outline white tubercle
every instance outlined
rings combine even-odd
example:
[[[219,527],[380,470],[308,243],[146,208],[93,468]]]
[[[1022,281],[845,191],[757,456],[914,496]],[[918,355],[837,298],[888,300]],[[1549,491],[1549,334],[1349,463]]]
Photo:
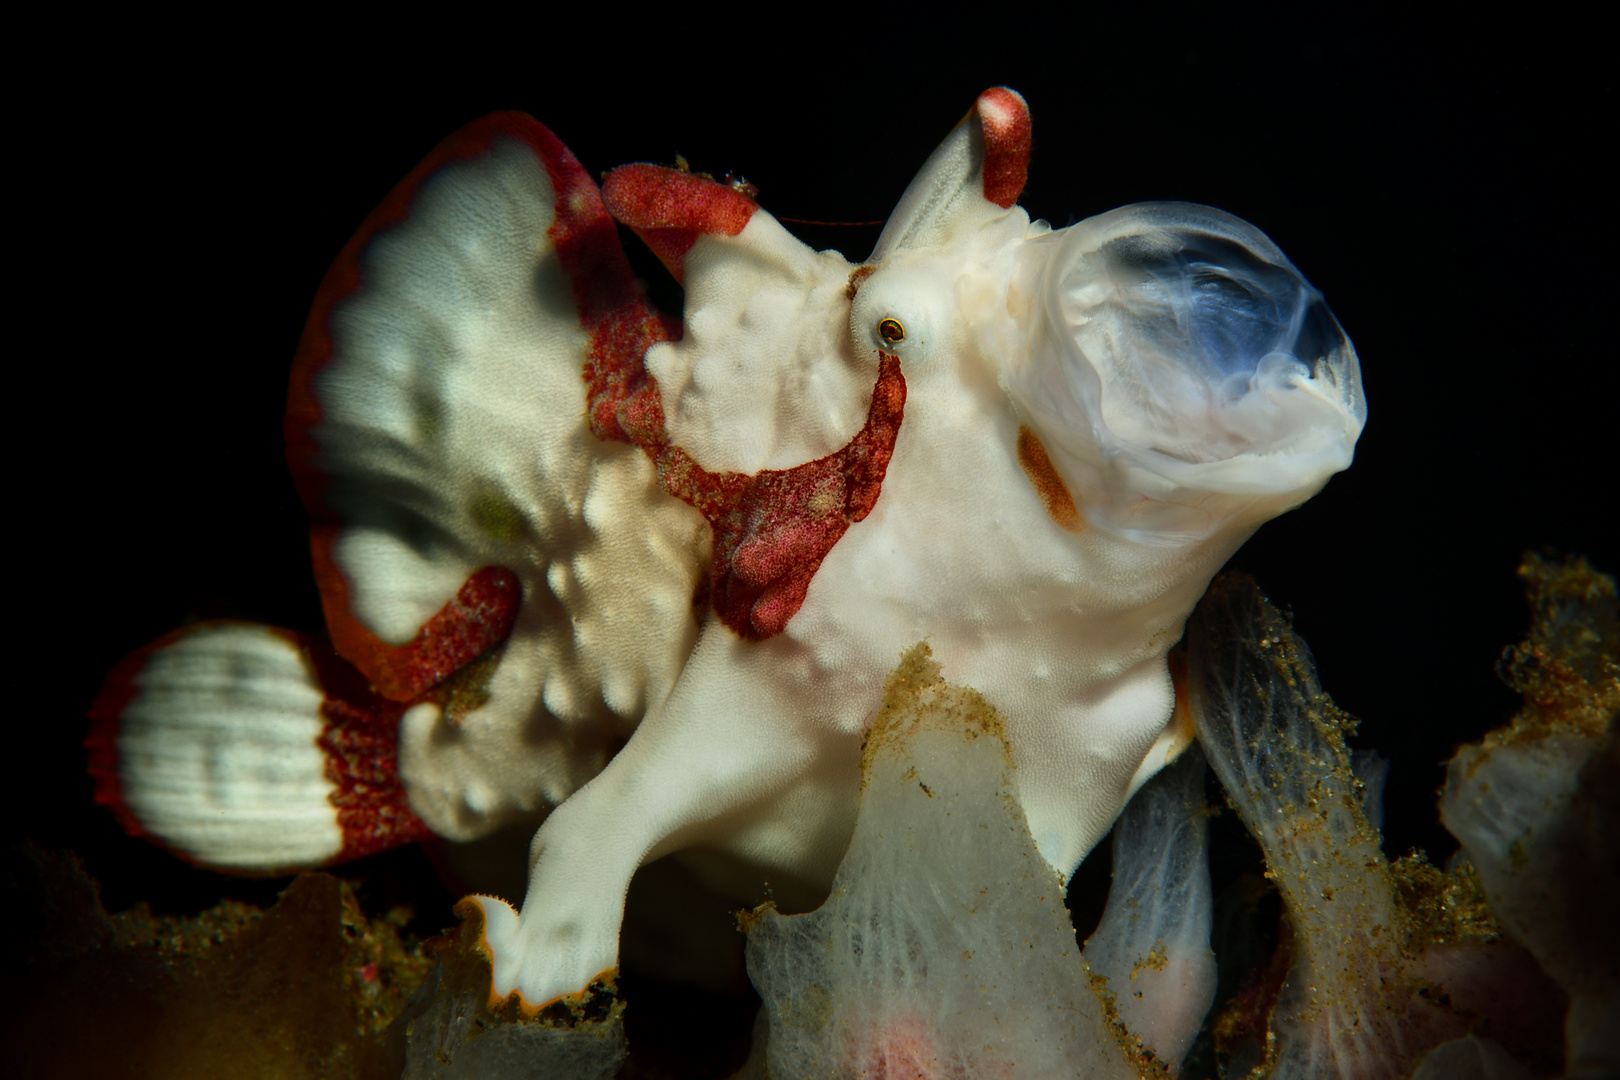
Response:
[[[836,252],[813,252],[764,211],[758,211],[736,237],[705,237],[689,254],[685,263],[688,316],[681,339],[656,345],[646,355],[647,368],[661,387],[669,436],[707,470],[748,473],[788,467],[837,451],[861,428],[877,369],[874,354],[850,349],[842,327],[818,317],[841,303],[853,266]]]

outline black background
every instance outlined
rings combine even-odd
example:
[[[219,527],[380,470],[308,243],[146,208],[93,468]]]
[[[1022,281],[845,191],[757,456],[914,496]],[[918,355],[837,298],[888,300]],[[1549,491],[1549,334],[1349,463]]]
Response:
[[[1580,552],[1617,571],[1611,179],[1600,164],[1614,132],[1611,64],[1598,65],[1595,28],[1538,14],[1536,23],[1421,24],[1395,17],[1188,14],[1165,8],[1050,11],[1007,5],[925,24],[858,9],[742,9],[656,26],[605,5],[591,31],[545,19],[424,27],[411,44],[319,26],[102,27],[96,48],[64,50],[34,97],[12,170],[31,299],[11,315],[25,332],[13,426],[12,572],[21,586],[7,649],[15,690],[6,830],[82,854],[115,908],[144,897],[176,911],[205,906],[223,886],[123,834],[91,801],[80,746],[89,699],[118,657],[191,618],[231,616],[319,631],[302,515],[280,455],[286,373],[311,299],[330,261],[370,209],[446,134],[494,109],[524,109],[554,129],[593,173],[640,159],[745,175],[777,216],[857,222],[884,218],[921,162],[987,85],[1008,84],[1028,98],[1036,143],[1024,206],[1058,225],[1137,200],[1180,199],[1214,204],[1257,223],[1325,294],[1359,349],[1371,412],[1353,467],[1305,507],[1269,525],[1234,559],[1295,615],[1330,692],[1363,722],[1357,742],[1391,756],[1388,848],[1452,849],[1432,810],[1442,762],[1457,744],[1508,718],[1515,701],[1493,674],[1494,659],[1526,626],[1514,566],[1528,547]],[[863,258],[878,229],[807,227],[807,241]]]

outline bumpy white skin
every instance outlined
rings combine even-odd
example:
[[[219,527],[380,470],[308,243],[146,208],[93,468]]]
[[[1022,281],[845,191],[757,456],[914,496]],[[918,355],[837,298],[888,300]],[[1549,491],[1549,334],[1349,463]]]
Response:
[[[761,211],[736,238],[703,237],[686,259],[689,337],[648,356],[663,389],[672,435],[708,469],[777,467],[833,450],[861,425],[880,346],[900,355],[908,391],[904,421],[876,508],[833,547],[783,635],[747,643],[710,617],[668,699],[652,702],[633,738],[608,767],[555,810],[536,835],[522,917],[502,901],[482,897],[498,995],[517,990],[533,1006],[575,991],[613,965],[625,886],[641,862],[681,849],[720,850],[748,868],[720,886],[770,881],[779,899],[798,883],[809,900],[829,882],[853,827],[862,725],[881,698],[883,678],[907,646],[926,638],[949,681],[979,689],[1006,719],[1025,811],[1041,854],[1066,877],[1109,827],[1130,794],[1178,750],[1186,734],[1167,729],[1174,696],[1164,657],[1210,577],[1259,523],[1307,498],[1348,462],[1365,414],[1353,352],[1339,330],[1323,352],[1294,361],[1247,357],[1248,373],[1211,388],[1211,374],[1140,362],[1130,315],[1108,308],[1112,298],[1152,306],[1154,282],[1125,278],[1097,251],[1119,232],[1187,224],[1238,234],[1264,258],[1288,265],[1258,232],[1212,210],[1173,206],[1129,208],[1057,233],[982,198],[978,125],[962,124],[923,169],[888,227],[852,306],[842,299],[849,263],[802,248]],[[1074,533],[1055,524],[1016,455],[1020,424],[1030,424],[1045,445],[1089,525]],[[758,318],[765,297],[779,305],[787,280],[806,297],[796,323]],[[823,408],[795,411],[775,389],[794,379],[823,389]],[[882,319],[900,320],[907,338],[889,347],[876,334]],[[775,335],[797,344],[774,352],[757,348]],[[1075,283],[1076,262],[1095,278]]]
[[[336,358],[315,380],[323,418],[313,432],[329,483],[322,497],[346,522],[335,551],[359,620],[386,643],[403,644],[482,567],[496,564],[516,573],[524,586],[521,608],[482,706],[452,720],[434,703],[417,704],[402,719],[398,754],[413,808],[441,837],[472,841],[515,819],[538,817],[598,771],[647,706],[666,697],[696,636],[690,602],[708,552],[707,525],[694,510],[664,493],[646,456],[632,446],[595,439],[586,424],[580,366],[588,342],[576,319],[570,286],[546,234],[554,219],[554,191],[546,170],[527,144],[507,139],[480,157],[450,166],[421,187],[408,219],[379,236],[363,254],[364,289],[335,307],[331,321]]]

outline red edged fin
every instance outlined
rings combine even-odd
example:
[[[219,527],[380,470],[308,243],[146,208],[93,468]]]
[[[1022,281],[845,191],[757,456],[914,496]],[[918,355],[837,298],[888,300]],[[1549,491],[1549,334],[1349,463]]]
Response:
[[[343,525],[324,501],[327,477],[317,464],[320,452],[313,434],[325,414],[314,389],[318,376],[336,357],[330,321],[336,308],[364,285],[363,256],[373,240],[408,217],[422,185],[449,165],[488,153],[497,142],[511,138],[523,142],[544,162],[556,185],[558,206],[574,201],[581,177],[597,205],[597,215],[611,227],[587,174],[554,134],[525,113],[495,113],[465,127],[437,146],[374,210],[338,255],[318,290],[294,361],[284,425],[287,459],[301,499],[312,520],[312,554],[329,630],[337,648],[394,700],[410,700],[510,633],[521,591],[514,574],[497,567],[487,567],[472,576],[460,592],[402,652],[381,642],[353,613],[348,583],[332,552]],[[475,628],[469,620],[487,616],[495,618],[491,626]],[[625,262],[614,235],[611,241],[619,262]]]
[[[679,278],[686,253],[701,235],[737,235],[752,217],[758,204],[734,189],[694,174],[651,166],[625,166],[609,176],[608,202],[573,156],[550,132],[527,116],[508,112],[481,120],[446,140],[391,193],[344,249],[318,293],[295,364],[286,420],[288,459],[312,522],[312,556],[334,645],[391,701],[414,700],[511,632],[522,590],[516,577],[502,567],[485,567],[405,646],[384,643],[353,614],[351,587],[334,555],[344,524],[324,504],[325,479],[313,434],[323,415],[313,387],[321,370],[335,358],[330,323],[335,307],[362,287],[364,251],[374,238],[406,218],[423,183],[450,164],[486,153],[498,139],[519,138],[537,155],[554,186],[554,219],[547,235],[570,282],[577,316],[590,341],[582,369],[590,428],[599,438],[635,444],[653,459],[665,489],[705,513],[717,535],[711,592],[723,622],[750,640],[778,634],[802,603],[809,581],[834,543],[875,501],[896,437],[906,389],[897,362],[883,361],[866,427],[845,448],[813,463],[754,476],[707,473],[669,440],[658,386],[643,362],[650,345],[679,337],[679,324],[648,306],[621,247],[608,207],[646,239]]]
[[[122,782],[119,769],[118,741],[123,713],[140,690],[134,680],[152,654],[190,632],[188,628],[174,631],[120,660],[114,667],[93,700],[89,709],[90,726],[83,742],[87,752],[87,771],[93,782],[93,802],[108,808],[128,835],[145,838],[161,843],[148,834],[123,797]]]
[[[1021,95],[1007,87],[996,87],[982,93],[974,106],[983,130],[985,157],[982,173],[984,198],[1004,208],[1012,208],[1026,185],[1031,146],[1032,128],[1028,106]]]
[[[527,114],[503,111],[474,122],[443,141],[373,210],[336,258],[319,287],[294,360],[284,425],[287,459],[305,507],[317,521],[330,515],[322,499],[326,478],[316,464],[319,452],[312,433],[324,414],[314,390],[317,375],[336,357],[330,322],[335,307],[358,291],[364,283],[362,256],[375,238],[406,219],[423,184],[449,165],[486,154],[501,139],[516,139],[527,144],[544,160],[559,156],[580,173],[584,172],[555,135]]]
[[[248,623],[220,621],[198,624],[170,633],[118,663],[90,707],[91,725],[85,744],[97,803],[107,806],[127,833],[158,844],[185,861],[213,869],[252,874],[276,874],[346,861],[434,835],[412,811],[398,768],[396,743],[399,720],[411,703],[392,702],[376,692],[362,674],[324,643],[290,631]],[[196,772],[195,761],[211,760],[220,747],[253,744],[252,719],[265,715],[240,706],[251,703],[254,683],[237,681],[241,693],[206,713],[210,734],[200,735],[196,715],[172,724],[165,709],[136,710],[136,758],[122,762],[120,743],[130,708],[154,683],[148,667],[167,650],[184,647],[198,635],[241,636],[240,640],[280,641],[286,648],[281,674],[320,692],[320,706],[309,711],[304,752],[286,741],[269,746],[268,769],[255,767],[230,794],[268,812],[235,821],[237,842],[222,850],[210,832],[214,816],[231,812],[202,793],[176,818],[173,791],[217,788],[219,776]],[[302,830],[307,822],[317,830],[316,847],[294,863],[263,848],[276,845],[286,830]],[[154,667],[159,693],[195,686],[159,661]],[[308,775],[289,774],[286,788],[278,778],[305,752],[310,760]],[[188,743],[197,753],[151,754],[154,734],[175,750]],[[237,675],[237,666],[227,663],[204,673],[209,684]],[[160,795],[160,804],[141,801],[141,792]],[[166,699],[174,709],[185,710],[183,697]],[[143,821],[138,806],[160,818]]]
[[[603,183],[603,201],[612,216],[636,232],[679,281],[684,279],[684,259],[698,238],[704,235],[737,236],[759,207],[752,199],[733,188],[709,178],[686,171],[648,164],[632,164],[613,169]]]

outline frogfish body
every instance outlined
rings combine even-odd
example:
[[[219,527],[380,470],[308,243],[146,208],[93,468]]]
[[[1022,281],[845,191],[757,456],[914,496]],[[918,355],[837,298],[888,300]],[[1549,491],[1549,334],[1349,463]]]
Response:
[[[1165,658],[1210,578],[1259,524],[1307,499],[1349,462],[1366,414],[1355,350],[1320,296],[1254,226],[1211,208],[1171,202],[1128,206],[1056,231],[1019,208],[1032,132],[1024,99],[1001,87],[986,92],[922,167],[865,263],[807,248],[741,189],[682,169],[624,165],[598,185],[551,132],[524,114],[495,114],[450,137],[389,196],[340,255],[317,296],[295,365],[286,424],[289,461],[312,519],[312,550],[332,643],[248,623],[191,626],[130,657],[108,680],[88,743],[99,795],[129,827],[204,865],[255,873],[322,865],[431,835],[469,842],[515,822],[538,821],[522,908],[481,896],[497,995],[517,991],[530,1008],[576,992],[615,964],[626,883],[644,861],[682,851],[715,888],[748,898],[768,879],[780,897],[825,891],[854,829],[862,739],[900,655],[925,640],[948,682],[978,691],[1005,720],[1024,814],[1041,856],[1065,879],[1114,822],[1128,798],[1191,740]],[[648,305],[619,245],[616,221],[636,232],[686,288],[679,322]]]

